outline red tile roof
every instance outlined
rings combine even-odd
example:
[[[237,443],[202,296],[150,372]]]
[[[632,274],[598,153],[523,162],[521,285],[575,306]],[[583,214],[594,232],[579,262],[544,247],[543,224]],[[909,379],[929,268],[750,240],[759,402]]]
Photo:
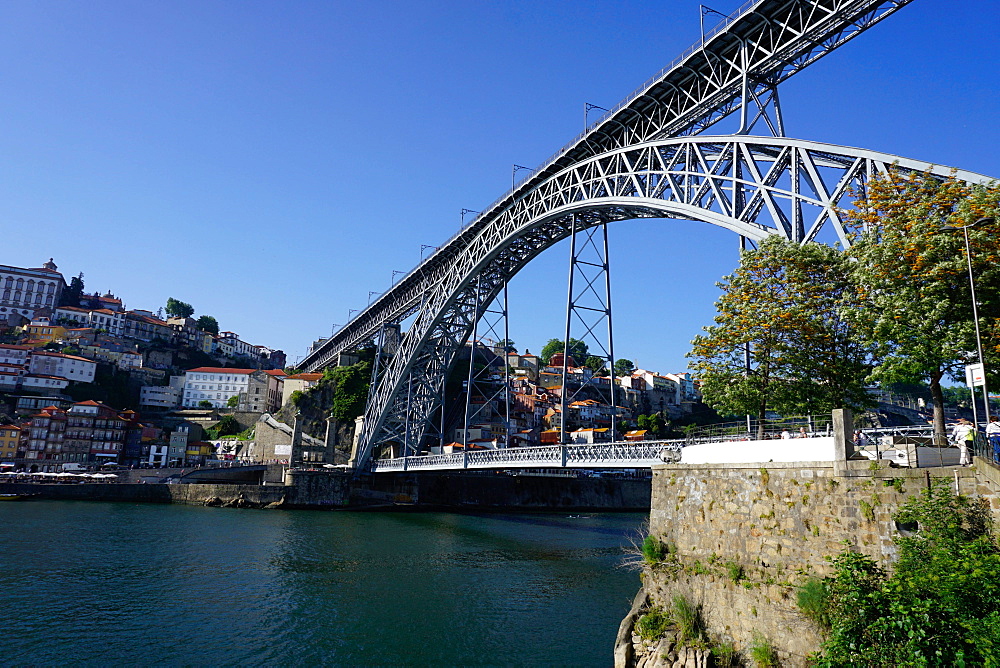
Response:
[[[301,373],[294,375],[286,377],[285,380],[303,380],[308,382],[313,381],[317,381],[322,378],[323,374],[321,373]]]
[[[82,357],[64,354],[60,353],[48,352],[36,352],[32,355],[54,357],[84,361],[90,363],[94,363],[93,361]]]

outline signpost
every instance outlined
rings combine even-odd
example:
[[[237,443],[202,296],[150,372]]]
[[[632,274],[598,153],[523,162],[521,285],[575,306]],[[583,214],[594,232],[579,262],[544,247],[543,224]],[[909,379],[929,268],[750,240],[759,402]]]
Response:
[[[985,387],[985,371],[983,363],[969,364],[965,367],[966,373],[966,382],[970,390],[972,400],[973,416],[973,423],[978,430],[978,418],[976,406],[975,391],[975,387],[984,387],[984,393],[985,413],[984,421],[989,423],[989,405],[988,398]]]

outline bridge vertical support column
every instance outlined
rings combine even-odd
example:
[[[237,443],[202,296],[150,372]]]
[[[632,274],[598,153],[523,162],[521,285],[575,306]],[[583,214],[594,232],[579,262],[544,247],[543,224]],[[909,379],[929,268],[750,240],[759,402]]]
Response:
[[[568,373],[569,345],[572,322],[571,318],[574,305],[573,299],[574,293],[574,284],[576,249],[577,221],[577,215],[573,214],[572,218],[570,240],[570,260],[567,295],[567,308],[566,312],[562,372],[561,380],[562,386],[560,392],[560,434],[559,441],[563,445],[566,441],[568,405]]]
[[[609,436],[612,441],[616,440],[616,403],[613,335],[609,251],[607,224],[603,219],[582,220],[574,213],[572,221],[566,321],[563,353],[560,432],[560,443],[566,443],[569,406],[579,394],[596,394],[607,404],[610,417]],[[593,376],[587,378],[585,368],[579,373],[574,373],[576,387],[570,392],[569,362],[571,333],[574,322],[581,328],[580,340],[589,348],[594,345],[594,350],[588,350],[589,359],[574,359],[576,367],[587,367],[590,359],[595,358],[602,361],[602,369],[592,369]],[[597,378],[603,371],[608,387],[604,390]],[[606,339],[602,340],[598,332],[602,325],[606,326]]]
[[[567,445],[565,444],[561,444],[560,449],[561,467],[565,468],[567,464],[568,460]]]
[[[835,409],[832,413],[832,417],[834,433],[834,443],[833,464],[835,476],[844,476],[847,471],[847,461],[853,453],[853,441],[854,427],[852,411],[848,409]]]
[[[480,276],[476,278],[475,319],[471,335],[470,365],[467,380],[465,414],[465,435],[461,443],[467,448],[469,444],[468,432],[470,427],[478,422],[488,422],[494,427],[502,421],[504,434],[501,447],[508,447],[511,432],[510,417],[510,376],[506,350],[509,339],[507,285],[505,281],[499,294],[490,304],[485,301],[490,293],[489,281]],[[502,384],[497,378],[495,365],[498,359],[502,359],[504,367]],[[482,367],[477,373],[475,368],[477,351]],[[487,344],[477,345],[480,340],[494,342],[492,349]],[[472,404],[473,393],[481,403]]]
[[[476,284],[475,307],[475,323],[473,326],[470,340],[469,367],[466,382],[466,389],[464,418],[462,443],[463,447],[463,452],[467,452],[468,448],[468,437],[470,425],[470,413],[471,401],[474,388],[476,350],[478,342],[478,331],[480,306],[481,284],[481,277],[476,277]]]

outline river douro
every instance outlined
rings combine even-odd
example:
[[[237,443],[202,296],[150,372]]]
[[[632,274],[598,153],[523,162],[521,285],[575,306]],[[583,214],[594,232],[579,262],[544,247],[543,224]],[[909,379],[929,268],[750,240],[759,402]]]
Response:
[[[311,512],[261,511],[117,503],[29,501],[0,503],[0,582],[6,622],[0,641],[4,664],[387,665],[542,665],[611,666],[616,630],[640,584],[637,573],[619,568],[623,547],[646,519],[641,514],[491,514]]]

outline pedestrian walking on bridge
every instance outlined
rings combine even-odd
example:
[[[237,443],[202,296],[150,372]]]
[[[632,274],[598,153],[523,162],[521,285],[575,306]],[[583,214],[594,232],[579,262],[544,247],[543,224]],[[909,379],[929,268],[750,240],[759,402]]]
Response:
[[[954,427],[951,435],[953,443],[959,448],[960,458],[959,464],[965,466],[971,462],[969,449],[974,433],[974,429],[970,421],[964,418],[959,418],[958,422]]]
[[[986,430],[986,434],[992,449],[993,458],[994,462],[1000,464],[1000,418],[994,415],[990,417]]]

